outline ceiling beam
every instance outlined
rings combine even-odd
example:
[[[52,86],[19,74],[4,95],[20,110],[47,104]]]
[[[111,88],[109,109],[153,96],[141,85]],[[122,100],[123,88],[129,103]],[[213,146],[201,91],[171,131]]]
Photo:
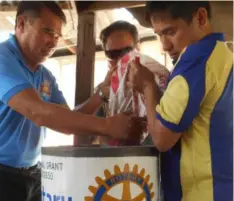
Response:
[[[127,8],[127,9],[138,21],[140,25],[147,28],[151,28],[151,24],[146,20],[145,15],[145,7],[129,7],[131,8]]]
[[[109,10],[119,8],[123,8],[138,7],[145,6],[145,1],[75,1],[77,10],[79,12],[92,12],[102,10]]]
[[[17,11],[17,7],[19,3],[19,1],[1,1],[0,4],[0,12],[8,12]],[[59,1],[57,2],[63,10],[67,10],[67,9],[71,8],[71,6],[70,1]]]

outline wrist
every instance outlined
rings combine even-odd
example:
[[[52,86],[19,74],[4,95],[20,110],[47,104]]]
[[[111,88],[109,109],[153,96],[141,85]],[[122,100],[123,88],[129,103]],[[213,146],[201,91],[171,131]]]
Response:
[[[93,126],[90,127],[91,131],[89,132],[94,133],[99,136],[104,136],[108,137],[109,136],[108,132],[108,128],[106,118],[97,117],[93,116],[93,121],[90,122]]]
[[[102,83],[98,85],[96,89],[96,92],[95,92],[103,102],[108,103],[109,102],[109,98],[108,97],[105,93],[105,88],[106,86]]]
[[[149,83],[144,89],[143,93],[145,97],[145,98],[149,100],[154,99],[155,102],[156,100],[157,105],[159,101],[161,96],[160,93],[159,89],[155,82],[153,83]]]
[[[149,91],[153,91],[157,90],[157,87],[155,81],[154,80],[152,81],[146,81],[144,84],[143,92],[144,94],[148,92]]]
[[[109,84],[104,81],[105,82],[102,82],[97,86],[102,89],[109,88],[110,84]]]
[[[110,118],[108,117],[109,118],[105,118],[102,132],[102,135],[107,137],[111,137],[111,133],[109,133],[110,129],[109,130],[110,126]]]

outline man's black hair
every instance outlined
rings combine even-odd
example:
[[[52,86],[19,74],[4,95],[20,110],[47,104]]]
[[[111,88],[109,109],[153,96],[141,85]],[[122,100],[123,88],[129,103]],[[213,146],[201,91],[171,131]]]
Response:
[[[25,1],[23,0],[19,2],[17,10],[16,19],[16,25],[17,23],[17,17],[25,13],[29,13],[34,17],[39,17],[42,9],[46,8],[51,11],[51,12],[57,16],[65,23],[66,23],[66,17],[59,5],[54,1]]]
[[[135,43],[139,42],[138,41],[138,32],[136,26],[126,21],[125,21],[119,20],[121,21],[117,21],[111,24],[107,27],[101,31],[100,35],[100,39],[102,43],[104,48],[105,48],[106,43],[107,39],[113,32],[120,31],[124,31],[129,32],[132,36]]]
[[[145,9],[146,15],[146,19],[149,23],[150,21],[150,16],[151,18],[154,14],[162,12],[166,12],[173,18],[171,19],[176,19],[180,18],[184,20],[188,23],[190,23],[192,20],[193,16],[198,9],[202,7],[206,9],[208,14],[209,20],[211,17],[211,7],[209,2],[207,1],[147,1],[146,4],[146,11]]]

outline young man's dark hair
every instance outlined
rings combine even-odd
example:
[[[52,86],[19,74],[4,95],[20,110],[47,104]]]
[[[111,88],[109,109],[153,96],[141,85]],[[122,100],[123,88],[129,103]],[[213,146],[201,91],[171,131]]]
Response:
[[[25,13],[29,14],[33,17],[35,17],[35,18],[40,16],[40,13],[43,8],[47,8],[48,9],[57,16],[65,23],[66,23],[66,17],[59,5],[54,1],[20,1],[18,5],[16,17],[16,25],[17,23],[17,17]]]
[[[132,36],[135,43],[139,42],[138,41],[138,32],[136,27],[130,23],[129,22],[120,20],[121,21],[117,21],[111,24],[107,27],[101,31],[100,35],[100,39],[103,45],[103,46],[105,50],[105,46],[107,39],[113,32],[118,31],[124,31],[129,32]]]
[[[146,19],[149,23],[150,21],[150,17],[156,13],[165,12],[167,12],[170,16],[171,14],[172,19],[176,19],[180,18],[184,20],[188,23],[190,23],[192,19],[194,14],[198,9],[202,7],[206,9],[207,11],[208,17],[211,18],[211,10],[210,3],[207,1],[160,1],[147,1],[146,4]]]

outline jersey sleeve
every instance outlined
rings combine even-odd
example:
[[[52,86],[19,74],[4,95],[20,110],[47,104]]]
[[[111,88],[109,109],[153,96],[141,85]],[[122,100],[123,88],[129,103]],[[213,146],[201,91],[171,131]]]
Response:
[[[156,118],[161,121],[162,124],[169,129],[174,132],[179,133],[183,132],[188,129],[194,119],[198,114],[200,110],[200,106],[203,99],[205,95],[206,75],[206,63],[202,61],[182,61],[177,62],[175,69],[177,69],[176,74],[172,78],[168,85],[167,89],[161,99],[159,105],[156,106]]]

